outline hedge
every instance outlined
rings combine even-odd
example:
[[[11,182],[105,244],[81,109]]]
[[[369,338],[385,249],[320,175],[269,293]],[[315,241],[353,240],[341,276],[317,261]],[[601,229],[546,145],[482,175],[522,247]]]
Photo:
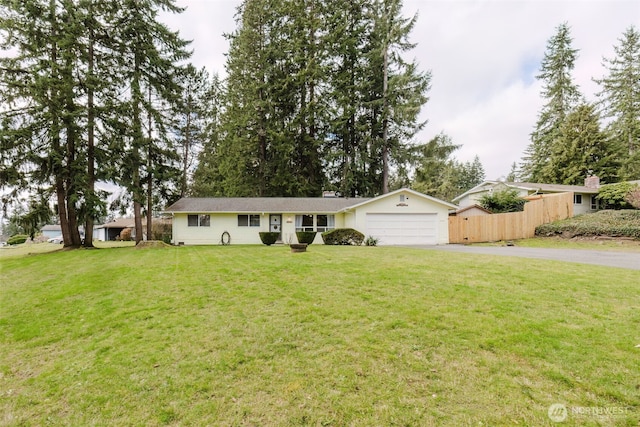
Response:
[[[262,243],[268,246],[274,244],[278,239],[281,233],[277,232],[259,232],[260,240],[261,238]]]
[[[360,232],[354,229],[348,228],[341,228],[328,231],[321,234],[324,244],[329,245],[358,245],[358,246],[362,244],[365,236]]]
[[[640,211],[636,210],[605,210],[594,213],[579,215],[575,217],[538,226],[534,233],[539,236],[547,236],[562,235],[567,237],[584,236],[600,236],[640,238]]]
[[[296,233],[297,239],[300,244],[312,244],[315,239],[316,235],[317,232],[313,231],[312,232],[306,231],[297,231]]]
[[[7,244],[10,245],[15,245],[25,243],[29,236],[25,235],[14,235],[7,240]]]

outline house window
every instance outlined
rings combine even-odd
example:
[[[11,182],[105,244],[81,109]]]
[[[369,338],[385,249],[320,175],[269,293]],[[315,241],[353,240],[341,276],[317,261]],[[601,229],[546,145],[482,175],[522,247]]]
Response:
[[[320,232],[324,232],[335,228],[335,216],[333,215],[326,215],[322,214],[324,215],[317,215],[317,224],[316,231]]]
[[[305,215],[296,215],[296,231],[315,231],[322,232],[334,229],[335,227],[335,215],[324,214],[314,215],[309,214]]]
[[[595,195],[592,195],[591,198],[591,210],[598,210],[599,208],[599,201]]]
[[[317,215],[316,220],[316,231],[321,232],[323,232],[327,230],[328,219],[328,215]]]
[[[210,225],[210,215],[202,214],[198,215],[188,215],[188,226],[191,227],[209,227]]]
[[[296,231],[314,231],[314,216],[312,215],[296,215]]]
[[[580,194],[574,194],[574,204],[582,204],[582,195]]]
[[[260,215],[254,214],[256,215],[238,215],[238,226],[241,227],[246,226],[255,227],[259,227],[260,225]]]

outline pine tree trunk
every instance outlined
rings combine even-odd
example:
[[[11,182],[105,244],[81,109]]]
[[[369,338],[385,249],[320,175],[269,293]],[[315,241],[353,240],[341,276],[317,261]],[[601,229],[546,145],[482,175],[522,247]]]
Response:
[[[152,170],[153,166],[152,159],[152,118],[150,113],[148,116],[148,138],[147,145],[148,143],[147,162],[147,203],[146,226],[146,240],[151,239],[152,223],[152,213],[153,203],[152,199],[153,193],[153,175]],[[149,84],[148,93],[148,98],[149,106],[151,106],[151,87]]]
[[[65,183],[67,211],[67,217],[68,221],[72,247],[80,247],[82,243],[81,237],[79,232],[78,215],[76,207],[76,202],[79,193],[78,188],[79,183],[76,179],[76,175],[80,169],[77,164],[77,142],[78,134],[75,121],[76,107],[74,101],[73,62],[71,58],[67,53],[62,75],[63,88],[65,96],[64,108],[65,114],[62,121],[65,128],[66,138],[66,155],[67,161],[65,173]],[[67,19],[71,19],[69,14]]]
[[[134,212],[135,232],[135,241],[137,245],[142,240],[143,230],[141,214],[141,202],[144,198],[140,173],[141,164],[140,155],[140,148],[143,142],[141,111],[142,96],[140,84],[141,84],[141,61],[140,56],[137,51],[134,55],[134,69],[132,83],[133,123],[133,129],[132,154],[133,162],[132,166],[133,176],[132,184],[133,190]]]
[[[94,98],[94,67],[95,63],[94,56],[94,31],[92,27],[89,30],[88,61],[88,77],[89,81],[87,85],[88,89],[87,98],[87,189],[88,197],[87,196],[88,209],[85,221],[85,232],[84,247],[93,247],[93,237],[94,217],[96,210],[97,199],[95,193],[95,121]],[[92,19],[92,2],[89,6],[89,11],[90,19]]]
[[[143,229],[142,219],[141,215],[142,211],[142,204],[138,201],[134,201],[134,212],[135,234],[135,239],[136,245],[142,241]],[[138,179],[138,184],[140,184],[139,177]]]
[[[191,140],[191,119],[192,121],[190,93],[188,93],[187,96],[188,102],[186,119],[185,130],[185,137],[183,141],[183,166],[181,184],[181,188],[180,197],[185,197],[187,192],[188,176],[188,170],[189,160],[188,162]]]
[[[72,239],[67,215],[66,202],[66,194],[62,171],[63,150],[61,144],[59,121],[58,113],[59,109],[55,104],[59,97],[59,89],[55,84],[50,88],[49,98],[51,113],[51,120],[50,130],[52,146],[52,152],[56,154],[54,168],[56,198],[58,207],[58,216],[65,248],[72,245]],[[58,60],[56,14],[56,4],[55,0],[50,0],[49,6],[50,20],[52,24],[50,61],[51,63],[50,69],[52,80],[57,78],[58,72],[58,68],[57,64]]]
[[[387,44],[384,47],[383,92],[383,114],[382,147],[382,193],[385,194],[389,192],[389,157],[388,134],[389,121],[388,114],[388,60],[389,48]]]

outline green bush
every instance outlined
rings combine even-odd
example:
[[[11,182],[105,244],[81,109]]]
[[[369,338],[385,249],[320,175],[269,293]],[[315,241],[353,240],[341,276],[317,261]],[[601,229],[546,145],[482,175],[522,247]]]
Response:
[[[541,236],[547,236],[562,235],[566,237],[587,236],[600,236],[640,238],[640,211],[636,210],[605,210],[594,213],[579,215],[575,217],[546,224],[541,225],[536,228],[535,234]]]
[[[277,232],[259,232],[260,240],[261,238],[262,243],[268,246],[274,244],[278,239],[281,233]]]
[[[124,228],[119,235],[119,240],[124,241],[129,241],[133,240],[132,237],[132,228]]]
[[[298,242],[302,244],[304,243],[308,244],[312,244],[316,236],[317,232],[313,231],[309,232],[310,231],[297,231],[296,234]]]
[[[633,207],[637,209],[640,209],[640,186],[639,186],[632,190],[626,195],[625,200],[628,203]]]
[[[606,209],[613,209],[617,210],[631,208],[631,204],[627,200],[628,197],[633,191],[638,189],[638,185],[628,182],[619,182],[621,183],[608,184],[604,185],[599,189],[599,193],[596,197],[600,202],[601,206]]]
[[[349,228],[341,228],[328,231],[321,234],[324,244],[329,245],[358,245],[358,246],[362,244],[365,236],[357,230]]]
[[[503,190],[499,190],[482,196],[479,201],[482,207],[494,213],[520,212],[524,210],[524,204],[527,202],[519,196],[517,190],[513,189],[505,189]]]
[[[377,246],[379,239],[372,236],[368,236],[364,242],[366,246]]]
[[[18,234],[20,235],[15,235],[11,237],[7,240],[7,244],[10,245],[15,245],[25,243],[29,237],[30,236]]]
[[[161,219],[154,219],[152,223],[151,236],[151,240],[159,240],[170,245],[172,236],[172,224],[170,221]]]

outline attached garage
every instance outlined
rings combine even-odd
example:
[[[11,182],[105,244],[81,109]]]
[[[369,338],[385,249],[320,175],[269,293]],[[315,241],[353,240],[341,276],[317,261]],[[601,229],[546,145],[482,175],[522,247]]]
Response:
[[[345,226],[359,230],[367,236],[377,238],[380,245],[435,245],[448,244],[448,213],[457,209],[455,205],[409,189],[400,189],[357,204],[346,209]]]
[[[366,235],[372,236],[378,239],[380,244],[385,245],[434,245],[438,243],[438,225],[436,213],[367,213],[366,218]]]

